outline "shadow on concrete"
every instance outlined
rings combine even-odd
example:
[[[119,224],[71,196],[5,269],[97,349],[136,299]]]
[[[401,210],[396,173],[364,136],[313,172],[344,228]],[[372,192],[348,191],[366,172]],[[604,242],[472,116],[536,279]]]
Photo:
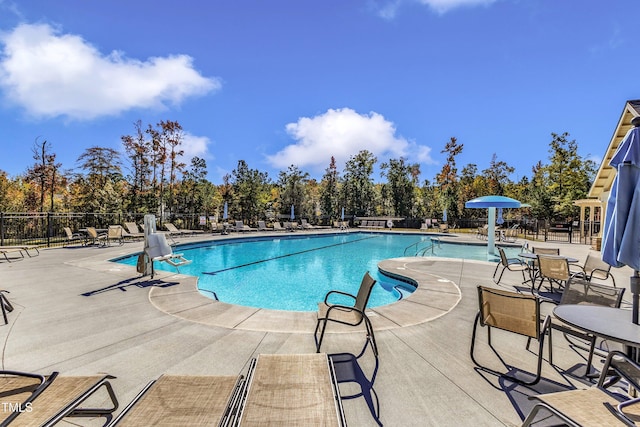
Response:
[[[367,348],[374,345],[368,337],[362,350],[357,356],[350,353],[340,353],[330,354],[329,356],[333,363],[337,384],[351,384],[355,386],[347,389],[356,391],[355,393],[347,394],[340,393],[341,400],[354,399],[362,397],[365,401],[373,418],[379,426],[383,425],[379,419],[380,413],[380,408],[377,394],[373,387],[377,374],[379,366],[379,361],[377,355],[373,349],[373,365],[372,372],[369,377],[365,373],[362,366],[359,362],[365,355]]]
[[[87,297],[111,291],[118,290],[126,292],[128,287],[144,288],[153,287],[159,287],[163,288],[178,285],[180,282],[166,282],[158,279],[148,280],[138,280],[141,278],[133,278],[124,280],[112,285],[107,286],[99,289],[81,294],[83,296],[87,296]]]

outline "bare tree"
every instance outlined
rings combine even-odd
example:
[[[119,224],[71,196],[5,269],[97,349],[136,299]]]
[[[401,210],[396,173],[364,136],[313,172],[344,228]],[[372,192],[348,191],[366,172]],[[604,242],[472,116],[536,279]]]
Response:
[[[50,211],[54,211],[54,200],[56,189],[62,179],[57,173],[62,164],[56,162],[56,154],[51,152],[51,144],[46,141],[39,142],[37,137],[32,148],[33,156],[35,162],[33,166],[27,170],[26,179],[31,182],[34,182],[38,188],[39,194],[39,202],[37,207],[40,212],[44,212],[45,199],[48,192],[50,199]]]

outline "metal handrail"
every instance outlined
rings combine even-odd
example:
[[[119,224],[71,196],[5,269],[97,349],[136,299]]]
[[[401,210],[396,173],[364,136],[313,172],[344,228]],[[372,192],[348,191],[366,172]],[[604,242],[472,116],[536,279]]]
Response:
[[[425,252],[427,252],[428,250],[432,250],[431,251],[432,256],[434,253],[433,249],[435,245],[432,242],[430,245],[424,248],[420,251],[416,252],[416,255],[414,256],[425,256]]]
[[[439,248],[441,243],[439,239],[431,238],[429,241],[428,245],[421,249],[417,246],[421,243],[425,241],[423,240],[419,241],[408,246],[404,251],[404,256],[407,256],[407,251],[415,245],[416,249],[412,256],[423,256],[429,250],[431,250],[431,254],[434,255],[434,248],[436,245],[436,243]]]
[[[403,256],[407,256],[407,252],[411,247],[416,246],[416,250],[415,254],[417,254],[417,245],[424,241],[422,240],[419,241],[414,243],[410,245],[404,249]],[[414,254],[413,256],[415,256]]]

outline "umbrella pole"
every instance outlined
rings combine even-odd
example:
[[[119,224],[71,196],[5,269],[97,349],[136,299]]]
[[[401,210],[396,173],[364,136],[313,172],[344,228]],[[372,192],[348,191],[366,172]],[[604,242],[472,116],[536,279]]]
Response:
[[[634,275],[630,279],[630,290],[632,294],[632,320],[634,324],[638,324],[639,320],[638,318],[638,314],[640,295],[640,273],[638,270],[634,270]]]
[[[487,240],[488,246],[487,244],[488,255],[491,257],[495,256],[495,229],[496,211],[496,207],[488,207],[488,231]]]

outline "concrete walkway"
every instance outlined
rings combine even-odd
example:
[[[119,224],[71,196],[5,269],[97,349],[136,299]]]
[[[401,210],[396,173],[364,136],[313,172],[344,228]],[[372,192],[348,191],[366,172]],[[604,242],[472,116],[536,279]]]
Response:
[[[199,294],[194,277],[162,272],[153,279],[139,277],[134,268],[107,260],[142,250],[142,242],[110,247],[72,247],[41,250],[39,256],[11,262],[0,262],[0,281],[16,309],[9,316],[9,324],[0,327],[2,343],[2,368],[43,373],[58,371],[65,375],[111,374],[118,378],[112,381],[122,406],[129,402],[145,384],[165,373],[193,375],[237,375],[246,372],[250,359],[261,353],[314,353],[315,314],[252,309],[216,302]],[[486,426],[518,425],[531,406],[525,396],[545,390],[554,390],[584,382],[563,371],[584,364],[583,354],[572,350],[560,336],[554,342],[554,367],[544,363],[544,380],[534,389],[518,386],[486,373],[476,371],[469,357],[470,336],[477,307],[477,284],[491,285],[494,263],[438,258],[399,258],[381,262],[379,268],[414,279],[419,288],[412,296],[397,303],[369,310],[380,352],[378,370],[369,350],[359,362],[367,374],[376,373],[374,388],[380,402],[380,422],[387,426],[424,426],[463,425]],[[528,372],[534,371],[536,355],[525,350],[525,338],[497,332],[493,344],[502,350],[506,362]],[[330,329],[322,349],[328,353],[359,353],[365,343],[363,331]],[[378,426],[363,398],[343,400],[348,423],[353,426]],[[583,260],[589,251],[588,246],[564,243],[535,244],[541,246],[560,246],[562,254]],[[479,356],[499,370],[504,369],[485,344],[478,345]],[[627,287],[631,271],[625,268],[613,271],[618,285]],[[519,273],[506,272],[501,285],[510,288],[521,280]],[[349,384],[341,384],[341,395],[354,394],[360,389]],[[96,420],[70,419],[69,425],[99,425]],[[472,237],[460,236],[460,240],[478,241]],[[208,236],[197,239],[224,238]],[[197,238],[180,238],[190,242]]]

